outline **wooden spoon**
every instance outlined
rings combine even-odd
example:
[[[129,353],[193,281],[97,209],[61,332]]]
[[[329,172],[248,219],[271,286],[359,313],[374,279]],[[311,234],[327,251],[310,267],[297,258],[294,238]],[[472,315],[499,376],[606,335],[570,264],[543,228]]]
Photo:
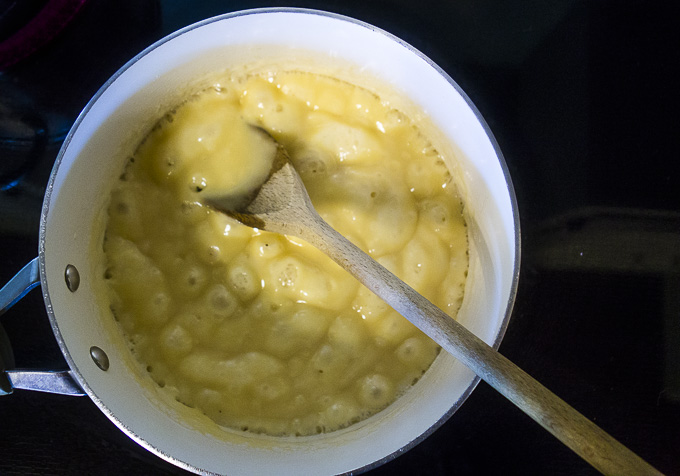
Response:
[[[658,475],[658,471],[547,389],[521,369],[473,334],[337,232],[317,214],[303,184],[284,147],[277,143],[276,154],[269,176],[259,188],[246,195],[213,197],[205,200],[206,204],[238,220],[247,226],[302,238],[325,253],[457,359],[463,363],[494,388],[598,470],[605,474]],[[262,131],[270,140],[275,141],[266,131]]]

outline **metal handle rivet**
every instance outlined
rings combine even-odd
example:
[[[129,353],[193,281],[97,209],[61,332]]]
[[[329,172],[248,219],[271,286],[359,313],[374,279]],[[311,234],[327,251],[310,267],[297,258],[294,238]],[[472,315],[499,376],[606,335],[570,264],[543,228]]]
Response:
[[[78,288],[80,284],[80,278],[79,273],[76,267],[70,264],[66,266],[65,273],[65,281],[68,288],[71,292],[75,292]]]
[[[92,346],[90,349],[90,355],[94,362],[100,369],[104,371],[108,370],[110,364],[109,359],[106,353],[100,348],[96,346]]]

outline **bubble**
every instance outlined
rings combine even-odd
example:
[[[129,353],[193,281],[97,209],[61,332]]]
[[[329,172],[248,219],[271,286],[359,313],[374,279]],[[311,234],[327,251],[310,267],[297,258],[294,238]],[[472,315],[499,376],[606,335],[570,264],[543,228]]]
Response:
[[[397,348],[396,353],[399,360],[405,363],[411,363],[419,360],[423,352],[423,344],[421,340],[417,337],[412,337],[407,339]]]
[[[241,300],[246,301],[252,300],[260,291],[262,286],[254,270],[247,264],[243,263],[232,266],[228,272],[228,279],[230,287],[237,295]]]
[[[185,328],[178,324],[170,324],[164,328],[160,336],[163,351],[172,356],[183,356],[190,352],[193,347],[193,339],[190,333]]]
[[[221,319],[230,317],[234,312],[238,306],[237,300],[225,286],[219,284],[214,286],[208,291],[207,300],[209,308],[213,314],[214,317]]]
[[[154,294],[148,299],[145,306],[145,317],[148,322],[156,324],[163,323],[168,320],[168,313],[171,302],[170,296],[166,293],[161,291]]]
[[[383,375],[377,374],[366,376],[360,383],[359,397],[361,402],[367,406],[373,408],[378,408],[386,406],[387,404],[391,402],[394,396],[394,387],[390,380]]]
[[[303,178],[315,176],[322,176],[326,174],[329,168],[328,164],[334,160],[333,158],[319,151],[311,150],[307,150],[296,156],[295,163],[296,169]]]
[[[250,252],[254,257],[269,259],[277,257],[285,251],[284,244],[281,237],[270,233],[264,233],[261,235],[253,237],[253,238],[249,246]]]
[[[294,263],[290,262],[285,265],[285,266],[278,276],[278,280],[282,287],[294,287],[298,276],[298,271],[297,267]]]
[[[217,245],[209,245],[203,248],[200,258],[207,264],[214,264],[221,260],[220,259],[222,254],[221,248]]]
[[[284,378],[279,377],[271,378],[270,376],[267,380],[256,385],[255,390],[258,397],[269,402],[279,399],[287,395],[290,391],[290,384],[287,383]]]
[[[178,283],[177,289],[183,294],[190,297],[198,295],[206,285],[208,281],[208,277],[206,271],[200,266],[196,265],[182,266],[177,284]]]
[[[322,432],[331,431],[345,427],[352,423],[360,414],[356,404],[352,399],[343,397],[332,400],[321,416],[322,425],[320,425]]]

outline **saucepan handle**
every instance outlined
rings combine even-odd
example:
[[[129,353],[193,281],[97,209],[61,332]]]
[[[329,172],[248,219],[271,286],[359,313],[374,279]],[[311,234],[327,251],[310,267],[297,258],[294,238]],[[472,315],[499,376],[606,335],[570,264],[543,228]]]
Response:
[[[6,395],[12,393],[14,389],[21,389],[68,395],[81,396],[85,394],[74,378],[71,371],[45,371],[5,369],[12,364],[11,352],[8,348],[4,348],[0,354],[0,395]],[[36,257],[17,273],[0,291],[0,316],[40,283],[39,259]],[[0,330],[1,337],[6,338],[4,331]],[[3,345],[0,341],[0,347],[8,347]]]
[[[39,258],[36,257],[20,270],[0,291],[0,315],[4,314],[12,306],[26,295],[27,293],[40,284],[40,279]]]

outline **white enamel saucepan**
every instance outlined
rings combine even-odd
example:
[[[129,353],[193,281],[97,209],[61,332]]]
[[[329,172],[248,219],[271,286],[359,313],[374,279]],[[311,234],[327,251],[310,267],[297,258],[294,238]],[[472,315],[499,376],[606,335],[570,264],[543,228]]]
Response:
[[[479,379],[462,364],[443,351],[422,379],[386,410],[340,431],[306,437],[276,438],[223,429],[164,395],[136,363],[101,296],[102,268],[95,258],[102,242],[108,192],[137,143],[147,134],[153,124],[186,94],[205,85],[212,75],[226,70],[280,66],[327,73],[377,91],[381,84],[404,99],[420,122],[431,124],[440,132],[436,142],[443,148],[465,201],[470,241],[470,266],[464,301],[457,320],[488,344],[497,348],[505,330],[515,294],[519,268],[519,221],[513,190],[502,156],[482,117],[453,80],[426,57],[394,36],[362,22],[329,13],[296,9],[259,9],[229,14],[197,23],[163,39],[130,61],[105,84],[79,117],[65,141],[50,178],[41,216],[39,256],[0,291],[0,304],[4,310],[34,286],[40,283],[52,328],[71,370],[65,373],[3,372],[0,378],[6,393],[17,387],[88,395],[115,425],[148,450],[181,467],[200,473],[235,474],[335,474],[372,468],[416,444],[450,417],[474,388]]]

